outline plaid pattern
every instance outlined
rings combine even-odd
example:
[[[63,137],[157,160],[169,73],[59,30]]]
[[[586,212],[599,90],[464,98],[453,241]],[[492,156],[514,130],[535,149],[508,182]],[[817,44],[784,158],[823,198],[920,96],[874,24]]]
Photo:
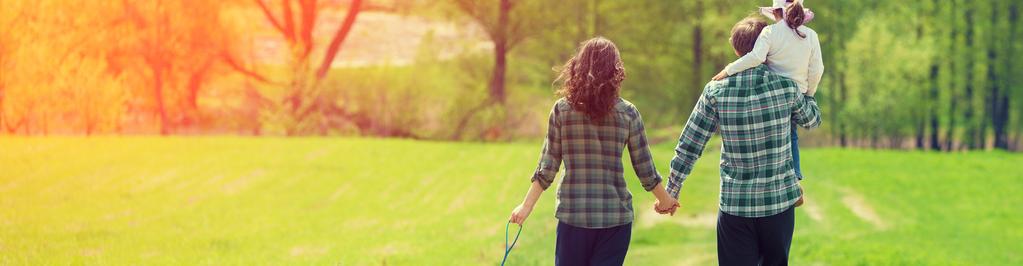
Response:
[[[680,137],[675,156],[670,163],[671,171],[666,190],[676,199],[684,181],[703,151],[706,143],[713,132],[719,129],[722,137],[720,210],[726,213],[743,217],[763,217],[780,213],[791,207],[800,196],[796,176],[793,170],[790,147],[793,122],[808,129],[818,127],[821,122],[819,109],[814,98],[801,94],[795,82],[769,71],[765,64],[738,73],[722,81],[709,83],[694,109]]]
[[[556,102],[550,114],[548,129],[539,164],[530,182],[537,181],[545,190],[551,185],[563,160],[565,164],[565,172],[558,191],[555,216],[561,221],[573,226],[588,228],[608,228],[633,222],[632,194],[627,189],[623,174],[622,155],[624,147],[628,147],[633,167],[645,190],[650,191],[662,180],[653,163],[640,114],[634,105],[622,99],[616,105],[612,113],[602,121],[595,123],[583,113],[573,110],[568,102],[563,98]]]

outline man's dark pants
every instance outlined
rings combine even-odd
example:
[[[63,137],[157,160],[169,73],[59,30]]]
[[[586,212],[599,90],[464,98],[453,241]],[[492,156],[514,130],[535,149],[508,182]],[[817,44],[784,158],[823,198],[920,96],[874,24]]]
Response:
[[[787,210],[775,215],[756,218],[749,218],[736,216],[722,212],[719,213],[717,228],[718,257],[719,265],[725,266],[774,265],[787,265],[789,251],[793,234],[794,224],[794,211],[791,207]]]
[[[623,265],[631,237],[631,223],[614,227],[594,229],[577,227],[559,222],[557,230],[555,265],[564,266],[587,265]]]

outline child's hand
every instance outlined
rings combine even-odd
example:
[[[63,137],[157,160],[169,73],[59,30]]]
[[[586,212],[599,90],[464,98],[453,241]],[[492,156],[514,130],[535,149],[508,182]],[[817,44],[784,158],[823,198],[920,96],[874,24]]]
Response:
[[[522,225],[531,212],[533,207],[520,204],[514,209],[509,220],[510,222]]]
[[[800,207],[804,202],[804,197],[803,195],[804,193],[802,188],[801,185],[797,185],[799,188],[801,196],[800,197],[796,202],[794,206],[795,207]]]
[[[817,88],[810,88],[805,94],[805,95],[810,96],[814,96],[816,92]]]
[[[725,79],[728,75],[726,71],[724,70],[723,70],[720,72],[712,78],[712,80],[717,81],[719,81]]]

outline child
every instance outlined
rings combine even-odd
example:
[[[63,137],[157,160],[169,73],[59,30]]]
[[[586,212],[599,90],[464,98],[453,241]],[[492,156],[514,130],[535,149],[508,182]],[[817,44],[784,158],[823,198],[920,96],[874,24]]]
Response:
[[[777,22],[764,28],[758,38],[752,51],[733,62],[712,79],[718,80],[750,68],[766,63],[771,71],[794,80],[800,88],[800,92],[811,96],[815,94],[823,72],[823,64],[817,32],[803,25],[813,18],[813,13],[808,9],[804,9],[802,4],[803,0],[773,0],[773,7],[761,7],[759,11]],[[793,123],[792,128],[792,149],[793,167],[796,175],[799,180],[803,178],[800,166],[796,127]],[[796,207],[802,204],[801,198]]]
[[[611,41],[598,37],[584,42],[576,55],[565,64],[558,78],[563,84],[559,94],[564,96],[555,103],[549,117],[548,129],[539,164],[531,179],[532,184],[523,202],[514,209],[508,221],[521,225],[529,215],[542,192],[551,185],[563,160],[565,164],[565,172],[558,189],[555,217],[559,219],[555,253],[555,265],[622,265],[630,242],[633,217],[632,196],[628,190],[623,175],[622,157],[624,148],[628,147],[633,167],[644,189],[653,192],[657,199],[655,209],[659,212],[672,213],[680,204],[667,194],[652,160],[639,111],[629,102],[619,97],[620,86],[626,74],[618,49]]]

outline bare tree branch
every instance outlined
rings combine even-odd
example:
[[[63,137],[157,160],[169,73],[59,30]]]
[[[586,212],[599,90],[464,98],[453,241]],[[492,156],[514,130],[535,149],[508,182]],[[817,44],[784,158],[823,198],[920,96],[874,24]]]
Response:
[[[300,37],[301,42],[303,45],[302,58],[307,58],[311,52],[314,44],[312,31],[314,29],[317,16],[317,0],[299,0],[301,14]]]
[[[316,73],[316,77],[318,80],[323,78],[329,70],[332,63],[335,57],[340,50],[340,46],[348,35],[355,21],[357,16],[361,9],[362,0],[353,0],[344,20],[334,36],[327,49],[326,53],[322,62]]]
[[[489,19],[491,16],[487,10],[481,10],[484,8],[475,0],[455,0],[457,6],[466,14],[472,18],[481,25],[481,27],[491,40],[495,39],[496,35],[494,23]]]
[[[263,75],[252,70],[248,69],[243,66],[232,56],[226,51],[221,53],[221,57],[224,62],[230,67],[234,70],[246,76],[263,83],[274,85],[285,85],[282,83],[272,81]]]
[[[289,42],[293,42],[296,40],[295,33],[295,27],[293,15],[292,8],[291,0],[282,0],[282,7],[283,11],[285,35]]]
[[[283,34],[284,33],[284,29],[270,10],[267,6],[263,1],[264,0],[253,0],[257,3],[261,10],[270,22],[274,28],[275,28]]]

